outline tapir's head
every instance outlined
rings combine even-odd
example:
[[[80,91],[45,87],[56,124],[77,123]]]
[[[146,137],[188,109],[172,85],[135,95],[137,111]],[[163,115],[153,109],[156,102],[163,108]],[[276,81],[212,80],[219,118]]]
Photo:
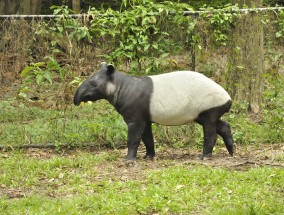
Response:
[[[108,65],[104,61],[101,65],[100,70],[89,78],[83,82],[77,90],[74,97],[74,104],[79,106],[81,102],[94,101],[96,101],[102,99],[108,99],[108,97],[112,96],[115,90],[115,85],[112,83],[113,79],[113,75],[115,71],[115,69],[112,65]]]

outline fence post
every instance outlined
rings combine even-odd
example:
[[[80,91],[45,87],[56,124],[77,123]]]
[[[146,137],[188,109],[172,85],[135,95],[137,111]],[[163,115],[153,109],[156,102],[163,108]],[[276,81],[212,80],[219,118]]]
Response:
[[[261,81],[264,68],[264,54],[263,27],[261,21],[261,13],[250,12],[252,13],[245,14],[238,18],[235,28],[233,30],[229,46],[228,67],[228,87],[233,99],[245,102],[248,104],[248,109],[257,114],[260,110],[261,98]],[[235,3],[239,3],[240,8],[246,3],[249,7],[254,6],[261,6],[263,0],[235,0]]]
[[[191,64],[191,69],[192,71],[196,71],[196,41],[192,41],[191,48],[191,62],[190,66]],[[196,35],[196,26],[194,26],[193,35]]]

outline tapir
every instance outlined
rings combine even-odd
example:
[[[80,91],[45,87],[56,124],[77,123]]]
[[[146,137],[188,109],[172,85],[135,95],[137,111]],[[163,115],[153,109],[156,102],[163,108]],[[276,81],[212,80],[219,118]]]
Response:
[[[230,155],[233,156],[234,152],[234,143],[231,131],[230,125],[226,122],[220,119],[223,114],[229,111],[232,101],[228,93],[219,85],[211,79],[200,73],[192,71],[179,71],[166,73],[158,75],[140,77],[132,76],[116,71],[113,65],[104,62],[100,64],[100,69],[81,84],[74,95],[74,104],[78,106],[81,102],[94,101],[104,99],[114,106],[120,115],[121,114],[128,127],[128,131],[127,146],[128,150],[126,160],[136,160],[138,147],[142,138],[146,148],[146,154],[143,158],[153,158],[155,155],[154,141],[151,127],[153,123],[170,126],[183,125],[191,122],[195,122],[203,126],[204,143],[201,159],[207,158],[212,156],[212,152],[217,138],[217,134],[221,136]]]

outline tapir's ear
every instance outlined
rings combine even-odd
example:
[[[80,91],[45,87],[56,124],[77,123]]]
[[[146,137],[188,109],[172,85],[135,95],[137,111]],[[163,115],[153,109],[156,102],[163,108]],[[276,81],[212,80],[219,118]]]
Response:
[[[115,69],[113,65],[111,64],[107,66],[107,74],[109,77],[112,76],[112,75],[115,71]]]
[[[101,69],[106,69],[107,67],[107,63],[106,62],[102,62],[100,66]]]

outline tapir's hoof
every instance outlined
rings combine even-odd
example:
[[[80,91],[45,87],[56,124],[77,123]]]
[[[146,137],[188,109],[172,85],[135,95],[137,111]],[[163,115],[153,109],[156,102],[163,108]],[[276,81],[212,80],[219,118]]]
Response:
[[[125,158],[126,161],[136,161],[138,159],[136,157],[127,155]]]
[[[137,164],[136,160],[125,160],[125,166],[128,167],[132,167],[136,165]]]
[[[153,160],[155,156],[156,155],[147,154],[142,158],[149,160]]]
[[[129,167],[133,167],[137,165],[137,161],[133,160],[128,160],[121,158],[120,160],[119,158],[118,167],[125,167],[123,168]]]
[[[212,153],[207,153],[209,154],[202,154],[200,158],[202,160],[211,160],[212,158]]]
[[[237,151],[237,146],[234,142],[233,149],[233,151],[231,156],[235,155]]]

